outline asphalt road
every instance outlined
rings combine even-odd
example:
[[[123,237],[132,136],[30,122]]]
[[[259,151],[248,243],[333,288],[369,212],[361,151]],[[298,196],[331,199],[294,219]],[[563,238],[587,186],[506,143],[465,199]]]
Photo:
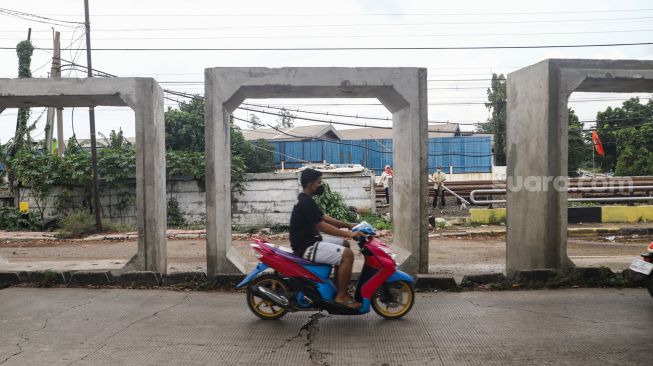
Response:
[[[0,365],[530,365],[651,365],[650,352],[653,342],[653,300],[644,289],[580,289],[494,292],[420,293],[412,311],[403,320],[387,321],[374,314],[355,317],[333,316],[316,313],[294,313],[278,321],[261,321],[252,315],[245,304],[243,293],[178,292],[162,290],[8,288],[0,291]]]

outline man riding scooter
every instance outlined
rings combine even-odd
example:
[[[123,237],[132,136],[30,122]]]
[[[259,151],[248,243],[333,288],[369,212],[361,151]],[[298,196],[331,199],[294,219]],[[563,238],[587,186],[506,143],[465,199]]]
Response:
[[[299,195],[297,204],[293,208],[290,221],[290,242],[295,255],[316,263],[323,263],[336,266],[338,292],[335,298],[336,302],[352,308],[359,308],[361,304],[353,299],[346,291],[351,278],[354,256],[349,244],[345,239],[365,237],[364,233],[339,230],[343,228],[352,229],[356,224],[342,222],[324,214],[319,208],[312,197],[323,193],[325,189],[322,185],[321,172],[311,169],[306,169],[302,172],[300,180],[303,190]],[[331,236],[322,236],[323,233]]]

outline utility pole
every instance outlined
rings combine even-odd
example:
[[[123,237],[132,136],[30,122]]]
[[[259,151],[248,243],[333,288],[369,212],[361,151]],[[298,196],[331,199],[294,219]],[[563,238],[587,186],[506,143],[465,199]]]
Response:
[[[102,230],[101,213],[101,207],[99,193],[99,185],[97,165],[97,153],[96,140],[95,119],[94,108],[92,105],[89,109],[90,134],[91,144],[92,172],[94,204],[94,210],[96,222],[96,230]],[[92,71],[91,48],[90,28],[89,11],[89,7],[88,0],[84,0],[85,12],[86,54],[87,52],[87,74],[89,78],[93,77]]]
[[[50,77],[53,78],[61,78],[60,40],[60,32],[54,32],[53,51],[53,56]],[[57,107],[56,113],[57,121],[57,152],[58,156],[62,156],[65,149],[65,143],[63,137],[63,108]],[[48,108],[47,115],[45,146],[46,152],[50,155],[52,147],[52,140],[54,128],[54,108]]]

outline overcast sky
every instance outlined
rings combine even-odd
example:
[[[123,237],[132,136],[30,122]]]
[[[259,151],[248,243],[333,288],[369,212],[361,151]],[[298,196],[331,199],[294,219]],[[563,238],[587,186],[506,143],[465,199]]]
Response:
[[[649,1],[431,1],[406,0],[310,1],[246,1],[91,0],[92,48],[179,48],[200,47],[223,48],[382,47],[523,46],[651,42],[653,36],[653,4]],[[154,76],[164,88],[191,93],[203,93],[203,69],[209,67],[248,66],[271,67],[296,66],[427,67],[429,83],[429,121],[484,122],[489,114],[483,104],[491,73],[508,73],[547,58],[653,59],[653,46],[575,48],[459,50],[260,51],[93,51],[93,67],[118,76]],[[390,115],[376,100],[293,99],[283,100],[249,101],[310,111],[385,117]],[[84,22],[83,0],[4,0],[0,7],[67,21]],[[27,28],[32,27],[32,40],[35,47],[52,48],[51,25],[7,16],[0,13],[0,47],[13,47],[27,36]],[[575,93],[570,104],[583,120],[594,120],[597,111],[619,104],[632,95]],[[134,136],[133,114],[128,108],[97,108],[97,130],[107,135],[111,129],[123,128],[126,136]],[[85,108],[64,111],[65,137],[70,136],[74,130],[79,138],[89,138],[88,113]],[[62,48],[84,48],[83,28],[70,23],[54,27],[62,33]],[[0,49],[0,78],[17,77],[17,58],[14,50]],[[35,50],[32,63],[33,77],[48,77],[51,57],[49,51]],[[5,142],[14,135],[16,110],[6,110],[0,117],[0,142]],[[61,58],[86,65],[84,52],[64,50]],[[334,121],[388,125],[385,121],[332,117]],[[43,138],[44,113],[34,134],[36,139]],[[67,69],[63,76],[84,77],[85,73]],[[274,123],[275,117],[257,113],[265,123]],[[33,108],[31,120],[36,120],[45,109]],[[248,111],[237,111],[235,116],[248,119]],[[296,113],[314,118],[325,116]],[[166,104],[175,107],[175,101],[166,100]],[[315,124],[298,120],[296,124]]]

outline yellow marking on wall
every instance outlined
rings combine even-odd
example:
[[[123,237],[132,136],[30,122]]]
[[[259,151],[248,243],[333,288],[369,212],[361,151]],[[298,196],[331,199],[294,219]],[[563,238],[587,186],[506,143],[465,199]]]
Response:
[[[19,202],[19,208],[20,212],[21,212],[25,213],[29,211],[29,203],[24,201],[20,201],[22,202]]]
[[[502,223],[506,221],[506,208],[496,208],[494,209],[470,209],[471,222],[475,223],[486,224],[495,224]]]
[[[653,205],[642,205],[638,206],[603,206],[601,212],[602,222],[629,223],[644,222],[653,222]]]

